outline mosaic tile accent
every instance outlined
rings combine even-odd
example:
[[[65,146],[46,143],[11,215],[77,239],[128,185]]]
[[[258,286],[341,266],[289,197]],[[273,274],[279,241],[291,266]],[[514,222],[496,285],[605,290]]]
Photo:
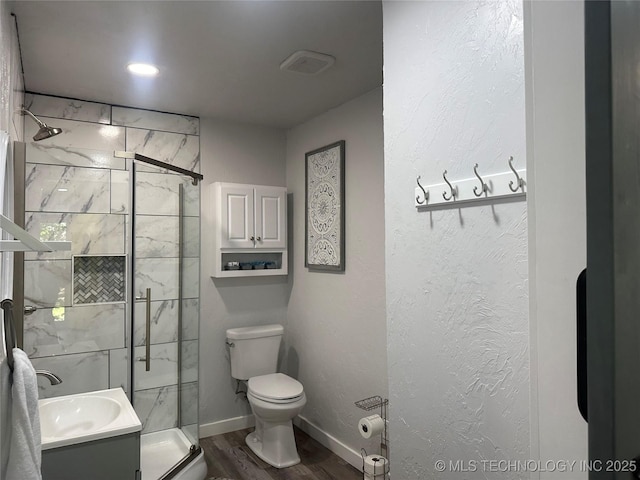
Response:
[[[126,256],[75,256],[73,266],[73,294],[74,304],[88,304],[122,302],[126,301],[126,289],[125,285],[126,269]]]

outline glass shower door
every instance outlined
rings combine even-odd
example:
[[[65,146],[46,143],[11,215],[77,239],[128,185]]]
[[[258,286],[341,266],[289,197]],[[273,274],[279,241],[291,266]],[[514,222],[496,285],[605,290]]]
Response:
[[[180,268],[180,277],[182,303],[179,318],[179,342],[181,346],[179,362],[178,389],[179,414],[178,423],[179,427],[195,448],[199,445],[199,332],[200,264],[200,186],[193,183],[190,179],[186,179],[180,186],[182,212],[181,217],[181,234],[180,238],[181,250],[180,257],[182,261]]]
[[[131,294],[135,301],[133,309],[133,360],[131,370],[132,399],[134,407],[143,424],[141,447],[141,463],[144,480],[158,480],[180,465],[198,450],[198,343],[199,321],[199,233],[200,188],[188,177],[139,162],[134,162],[132,170],[132,202],[134,206],[131,219],[133,288]]]

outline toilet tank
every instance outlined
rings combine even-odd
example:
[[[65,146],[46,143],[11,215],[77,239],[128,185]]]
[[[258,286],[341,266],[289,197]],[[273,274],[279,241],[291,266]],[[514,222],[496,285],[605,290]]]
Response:
[[[253,377],[277,372],[277,365],[280,342],[283,334],[283,325],[275,324],[262,326],[235,328],[227,330],[226,335],[230,350],[231,370],[232,377],[242,381]]]

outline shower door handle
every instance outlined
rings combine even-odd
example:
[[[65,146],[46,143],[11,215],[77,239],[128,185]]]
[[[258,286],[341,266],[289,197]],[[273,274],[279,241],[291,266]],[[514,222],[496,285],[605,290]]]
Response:
[[[150,371],[150,360],[151,356],[150,351],[151,321],[151,289],[147,287],[146,292],[146,360],[145,369],[147,372]]]
[[[146,288],[146,297],[136,297],[137,300],[146,300],[146,326],[145,330],[146,334],[145,351],[145,355],[144,359],[138,357],[136,360],[145,360],[145,370],[150,371],[150,352],[151,320],[151,288]]]

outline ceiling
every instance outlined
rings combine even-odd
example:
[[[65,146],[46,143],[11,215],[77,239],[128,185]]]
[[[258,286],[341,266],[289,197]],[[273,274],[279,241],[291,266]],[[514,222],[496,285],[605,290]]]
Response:
[[[375,88],[382,84],[382,7],[379,1],[184,1],[40,1],[24,0],[11,3],[17,17],[27,91],[122,105],[284,128],[289,128]],[[279,70],[280,63],[296,50],[309,50],[329,54],[337,58],[334,66],[314,77]],[[153,79],[133,77],[124,67],[132,61],[153,63],[160,68],[160,75]]]

